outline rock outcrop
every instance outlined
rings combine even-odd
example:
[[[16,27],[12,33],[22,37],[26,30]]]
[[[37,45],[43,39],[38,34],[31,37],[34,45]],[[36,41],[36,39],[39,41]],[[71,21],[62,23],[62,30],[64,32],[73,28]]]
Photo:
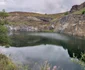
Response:
[[[7,25],[8,30],[11,31],[9,30],[14,31],[29,31],[33,32],[38,31],[49,31],[54,29],[53,25],[49,22],[53,19],[50,17],[50,16],[42,14],[35,13],[23,12],[13,12],[9,13],[10,16],[5,19],[9,22],[9,25]]]
[[[56,27],[54,31],[63,33],[71,35],[80,36],[85,36],[85,15],[68,15],[62,18],[56,23]]]
[[[72,6],[71,11],[70,9],[70,13],[73,13],[74,12],[82,9],[85,8],[85,2],[80,5],[76,5]]]
[[[79,11],[83,9],[84,11],[85,6],[85,2],[80,5],[74,5],[71,9],[69,14],[63,17],[57,21],[55,26],[56,26],[54,30],[56,32],[64,33],[67,34],[75,36],[80,36],[85,37],[85,14],[75,14],[73,13],[77,11],[81,12]]]

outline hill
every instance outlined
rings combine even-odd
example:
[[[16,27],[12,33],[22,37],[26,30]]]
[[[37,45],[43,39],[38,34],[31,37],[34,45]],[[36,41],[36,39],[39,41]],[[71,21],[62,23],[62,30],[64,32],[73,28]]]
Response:
[[[9,30],[18,31],[47,31],[64,33],[66,34],[80,36],[84,36],[85,38],[85,2],[79,5],[76,5],[72,6],[71,10],[67,12],[55,14],[43,14],[28,12],[18,12],[20,11],[16,12],[9,12],[9,14],[10,16],[6,18],[8,20],[9,24],[8,26]]]
[[[82,14],[83,11],[85,11],[85,2],[79,5],[76,5],[72,6],[71,11],[70,9],[70,13],[77,14]]]
[[[8,20],[10,26],[12,26],[8,28],[16,31],[52,31],[54,29],[52,25],[52,23],[55,23],[53,22],[55,18],[57,19],[61,18],[64,14],[63,13],[55,14],[43,14],[28,12],[9,12],[9,15],[11,16],[7,17],[7,21]]]

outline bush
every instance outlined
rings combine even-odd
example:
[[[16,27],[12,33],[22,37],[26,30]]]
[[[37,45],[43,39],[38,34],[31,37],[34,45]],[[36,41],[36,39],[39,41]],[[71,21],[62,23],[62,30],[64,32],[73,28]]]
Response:
[[[70,13],[66,12],[65,13],[64,15],[68,15]]]
[[[7,34],[7,29],[4,25],[0,25],[0,34]]]
[[[0,45],[5,45],[5,46],[10,44],[10,40],[7,34],[7,29],[4,25],[0,25]]]
[[[8,36],[3,34],[0,34],[0,45],[3,45],[1,46],[5,45],[6,46],[10,44],[10,40]]]
[[[85,10],[81,12],[83,13],[81,14],[85,14]]]
[[[5,25],[5,24],[9,23],[4,19],[8,16],[8,12],[7,14],[4,9],[1,13],[0,11],[0,45],[9,45],[10,43],[9,37],[8,37],[7,33],[7,29]]]
[[[6,12],[5,12],[4,8],[0,13],[0,17],[3,19],[9,16],[10,15]]]
[[[83,70],[85,70],[85,54],[82,53],[81,56],[81,58],[79,59],[74,55],[72,59],[72,61],[77,63],[82,66]]]

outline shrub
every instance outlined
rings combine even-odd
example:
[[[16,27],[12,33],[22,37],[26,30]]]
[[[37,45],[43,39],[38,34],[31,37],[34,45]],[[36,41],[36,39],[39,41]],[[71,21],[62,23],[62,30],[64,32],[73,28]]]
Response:
[[[7,34],[7,29],[4,25],[0,25],[0,34]]]
[[[65,13],[64,15],[68,15],[70,13],[66,12]]]
[[[10,15],[6,12],[5,12],[4,8],[0,13],[0,17],[3,19],[9,16]]]
[[[82,53],[81,56],[81,58],[79,59],[74,55],[72,59],[71,58],[72,61],[77,63],[82,66],[83,70],[85,70],[85,54]]]
[[[3,34],[0,34],[0,45],[3,45],[1,46],[5,45],[6,46],[10,44],[10,40],[8,36]]]
[[[81,14],[85,14],[85,10],[81,12],[83,13]]]
[[[1,13],[0,11],[0,45],[9,45],[10,41],[9,42],[9,38],[7,34],[7,27],[6,29],[5,24],[7,24],[7,21],[5,19],[8,15],[9,14],[5,12],[5,11],[4,9]]]

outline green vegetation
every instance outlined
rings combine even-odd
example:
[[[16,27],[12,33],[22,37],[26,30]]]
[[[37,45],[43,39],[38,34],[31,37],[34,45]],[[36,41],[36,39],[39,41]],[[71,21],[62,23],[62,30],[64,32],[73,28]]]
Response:
[[[30,70],[28,66],[24,66],[20,64],[21,65],[16,66],[9,58],[2,54],[0,54],[0,70]]]
[[[9,14],[5,12],[4,8],[0,13],[0,17],[3,19],[9,16]]]
[[[5,26],[4,25],[0,25],[0,34],[6,34],[7,32],[7,30]]]
[[[16,68],[15,64],[12,63],[11,60],[10,60],[4,55],[0,54],[0,70],[17,70],[17,66]]]
[[[72,61],[77,63],[82,66],[83,70],[85,70],[85,53],[84,55],[82,52],[81,57],[79,60],[74,54],[72,60]]]
[[[78,62],[84,69],[85,70],[85,54],[81,54],[82,56],[79,60]]]
[[[77,11],[72,14],[85,14],[85,8],[82,9]]]
[[[5,24],[7,24],[7,21],[4,19],[9,15],[4,11],[6,10],[2,10],[2,12],[0,12],[0,45],[8,45],[10,43],[9,40],[7,33],[7,27],[6,29]]]
[[[70,13],[66,12],[65,11],[64,15],[68,15]]]
[[[11,13],[9,13],[10,14],[10,18],[8,20],[10,24],[10,25],[14,25],[14,26],[22,26],[22,25],[37,26],[37,27],[42,25],[46,25],[49,26],[50,23],[52,23],[53,21],[56,21],[54,19],[58,19],[64,16],[64,13],[59,13],[59,14],[38,14],[38,13],[29,13],[29,12],[11,12]],[[40,19],[46,19],[49,20],[49,22],[45,22]],[[28,19],[26,17],[31,17],[31,19],[32,21],[31,22],[29,18]],[[33,20],[36,18],[42,21]],[[14,19],[12,20],[12,18]],[[19,18],[22,17],[22,18]],[[16,17],[16,16],[18,16]],[[24,17],[25,16],[25,17]],[[13,17],[14,17],[14,18]],[[22,20],[21,19],[22,19]]]
[[[82,14],[85,14],[85,10],[84,11],[83,9]]]
[[[19,17],[20,16],[25,16],[38,17],[42,17],[55,19],[53,18],[59,18],[63,16],[64,14],[64,13],[52,14],[41,14],[37,13],[25,12],[12,12],[8,14],[12,15],[10,16],[15,16],[16,14],[17,13]]]

